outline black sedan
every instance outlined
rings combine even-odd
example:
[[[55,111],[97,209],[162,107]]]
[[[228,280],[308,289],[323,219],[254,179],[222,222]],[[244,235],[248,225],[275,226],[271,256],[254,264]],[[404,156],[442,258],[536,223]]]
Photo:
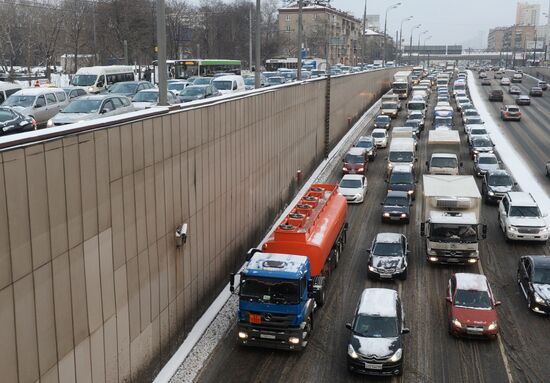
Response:
[[[407,192],[403,191],[388,191],[385,201],[380,204],[383,206],[382,213],[382,222],[402,222],[409,223],[410,219],[410,208],[412,205],[411,200],[411,196]]]
[[[528,302],[528,306],[533,312],[541,314],[550,314],[550,256],[522,256],[519,261],[517,275],[517,281],[522,291]]]
[[[543,95],[543,91],[541,87],[532,87],[530,91],[530,96],[535,97],[542,97]]]
[[[516,99],[516,104],[519,105],[530,105],[531,101],[529,96],[527,95],[519,95]]]
[[[37,128],[36,121],[32,117],[28,117],[24,116],[18,112],[8,107],[0,107],[0,135],[5,135],[13,133],[17,133],[27,131],[36,130]]]

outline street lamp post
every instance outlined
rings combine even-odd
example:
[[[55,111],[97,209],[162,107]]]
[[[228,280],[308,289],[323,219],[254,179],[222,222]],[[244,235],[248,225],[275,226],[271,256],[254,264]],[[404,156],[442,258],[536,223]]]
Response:
[[[298,46],[297,69],[297,80],[300,81],[302,76],[301,74],[302,60],[302,38],[303,28],[302,24],[303,16],[303,0],[298,0],[299,11],[298,22]]]
[[[417,65],[421,64],[420,63],[420,42],[421,36],[429,32],[427,31],[429,30],[425,30],[421,32],[418,37],[417,52]]]
[[[167,75],[166,52],[166,29],[165,6],[165,0],[157,0],[157,36],[158,58],[158,66],[159,80],[158,84],[159,94],[159,100],[158,105],[163,106],[167,106]]]
[[[402,3],[400,2],[397,3],[392,5],[387,8],[385,13],[384,30],[384,35],[383,54],[383,67],[387,66],[386,65],[386,50],[387,34],[386,36],[387,30],[387,17],[389,10],[397,8]]]
[[[401,66],[402,56],[402,30],[404,22],[412,20],[413,16],[409,16],[409,17],[403,19],[400,24],[399,37],[399,63]]]
[[[258,89],[261,87],[260,75],[261,59],[260,49],[261,47],[261,0],[256,0],[256,12],[255,16],[256,26],[255,34],[256,32],[255,41],[255,88]]]
[[[411,65],[412,61],[412,49],[413,33],[414,29],[416,29],[420,28],[422,24],[420,24],[413,26],[411,29],[410,35],[409,52],[409,63],[407,64]]]
[[[423,52],[426,52],[426,41],[430,40],[433,36],[431,35],[424,39],[423,48]],[[428,56],[427,63],[426,67],[429,67],[430,63],[430,54],[428,50]]]

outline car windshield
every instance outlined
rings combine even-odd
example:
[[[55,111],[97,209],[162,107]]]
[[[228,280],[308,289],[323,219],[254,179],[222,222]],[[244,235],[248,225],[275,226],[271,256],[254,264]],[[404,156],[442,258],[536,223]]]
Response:
[[[28,107],[32,106],[36,97],[34,96],[12,95],[7,98],[7,100],[1,105],[6,106],[15,106]]]
[[[72,79],[70,83],[71,85],[76,86],[90,86],[95,84],[97,77],[97,75],[87,74],[76,74]]]
[[[418,128],[420,122],[417,120],[407,120],[404,125],[406,127]]]
[[[180,91],[185,89],[186,85],[185,83],[169,83],[167,87],[168,90],[173,90]]]
[[[465,123],[470,124],[481,124],[483,122],[481,118],[477,116],[469,116],[471,117],[467,117]]]
[[[6,108],[2,108],[1,110],[0,108],[0,122],[4,122],[14,120],[16,117],[16,115]]]
[[[272,77],[268,78],[268,83],[273,84],[283,84],[284,82],[284,78],[280,77]]]
[[[519,112],[519,108],[517,108],[509,107],[508,110],[508,112],[510,112],[514,113]]]
[[[397,206],[401,207],[409,205],[408,204],[408,200],[406,197],[390,196],[391,197],[387,197],[384,203],[384,206]]]
[[[434,223],[430,225],[430,240],[434,241],[449,242],[456,242],[473,243],[477,242],[478,238],[477,225],[463,225],[441,224]]]
[[[393,317],[369,316],[360,314],[355,318],[353,332],[357,335],[364,337],[379,338],[383,338],[398,337],[398,326],[397,319]]]
[[[457,289],[455,296],[455,305],[461,307],[481,309],[492,309],[491,301],[490,297],[487,291],[469,290],[465,290]]]
[[[490,140],[484,139],[477,139],[473,140],[473,146],[476,147],[488,147],[492,146]]]
[[[423,110],[425,106],[425,103],[415,102],[410,102],[407,107],[408,107],[408,110]]]
[[[532,280],[533,283],[546,284],[550,284],[550,268],[542,268],[538,267],[540,268],[535,268],[535,269]]]
[[[232,81],[219,80],[215,80],[217,81],[214,81],[214,84],[218,90],[232,90]]]
[[[362,184],[360,180],[356,179],[343,179],[340,183],[339,187],[340,186],[342,188],[361,188]]]
[[[434,158],[433,157],[431,161],[431,165],[432,167],[441,168],[457,168],[458,166],[458,162],[456,158],[438,157]]]
[[[112,93],[132,94],[136,92],[138,85],[134,83],[118,83],[113,85],[113,86],[109,88],[109,92]]]
[[[413,174],[408,172],[392,172],[389,181],[390,184],[411,184],[414,182],[413,179]]]
[[[392,162],[412,162],[413,160],[413,156],[414,156],[412,152],[391,151],[389,155],[389,160]]]
[[[511,206],[509,216],[514,217],[540,217],[540,212],[538,207],[534,206]]]
[[[470,110],[466,110],[464,113],[465,116],[477,116],[479,115],[477,111],[473,109],[468,109]]]
[[[205,91],[204,92],[204,88],[196,87],[188,87],[182,92],[181,96],[195,96],[204,95]]]
[[[209,85],[212,81],[213,79],[209,77],[199,77],[194,80],[193,85]]]
[[[470,132],[471,135],[486,135],[487,133],[488,132],[484,129],[477,128],[475,129],[471,129]]]
[[[378,138],[385,138],[385,136],[386,136],[384,132],[373,132],[372,135],[373,137]]]
[[[245,85],[252,86],[256,85],[255,84],[255,78],[253,77],[244,77],[244,81]]]
[[[384,124],[385,123],[389,123],[390,121],[390,117],[386,116],[377,116],[375,120],[375,122],[380,124],[380,123]]]
[[[138,92],[134,97],[132,101],[135,102],[156,102],[158,101],[159,93],[157,92],[147,91],[145,92]]]
[[[510,176],[506,175],[490,175],[488,181],[489,185],[496,186],[512,186],[513,182]]]
[[[300,301],[300,288],[299,281],[295,280],[287,280],[264,278],[259,278],[243,277],[240,286],[240,297],[244,299],[248,299],[252,301],[256,301],[279,304],[298,304]]]
[[[372,149],[374,145],[372,141],[370,140],[361,140],[357,143],[356,147],[363,148],[364,148],[368,150]]]
[[[345,157],[345,161],[344,162],[352,164],[361,164],[365,162],[364,156],[360,155],[347,154]]]
[[[478,159],[478,163],[481,164],[489,164],[493,165],[494,164],[498,164],[498,161],[496,157],[492,157],[493,156],[489,157],[481,157]]]
[[[389,243],[385,242],[376,242],[372,252],[374,254],[377,256],[403,256],[403,248],[400,242],[393,242]]]
[[[75,99],[77,100],[72,101],[69,105],[62,110],[61,113],[98,113],[102,100],[81,100]]]
[[[449,126],[449,127],[453,125],[453,122],[452,117],[436,117],[434,120],[434,125],[437,126]]]

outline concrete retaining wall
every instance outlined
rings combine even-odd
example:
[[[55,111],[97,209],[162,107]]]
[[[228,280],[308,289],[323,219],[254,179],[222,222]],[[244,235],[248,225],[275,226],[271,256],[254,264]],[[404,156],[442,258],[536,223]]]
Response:
[[[2,382],[112,382],[149,381],[181,343],[192,326],[226,282],[229,273],[241,265],[247,249],[257,243],[295,191],[297,169],[306,176],[323,158],[326,80],[295,85],[219,103],[48,140],[2,151],[0,158],[0,345],[0,374]],[[333,145],[348,130],[348,119],[354,120],[388,87],[395,69],[333,78],[331,96],[330,141]],[[189,223],[188,241],[182,248],[176,248],[174,233],[180,223]]]

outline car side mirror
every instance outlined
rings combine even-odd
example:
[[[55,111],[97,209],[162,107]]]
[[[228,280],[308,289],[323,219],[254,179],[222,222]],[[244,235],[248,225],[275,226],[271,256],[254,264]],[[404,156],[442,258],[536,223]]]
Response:
[[[403,328],[402,330],[402,334],[406,334],[410,333],[410,329],[408,328]]]
[[[235,274],[233,273],[231,273],[230,276],[229,288],[231,293],[234,293],[235,289],[234,285],[235,279]]]
[[[494,305],[497,306],[501,305],[501,301],[495,301]]]
[[[367,249],[366,252],[368,254],[372,253],[371,252],[371,249]]]
[[[463,167],[463,162],[460,162],[459,165],[461,167]]]
[[[102,109],[100,112],[100,114],[104,114],[108,112],[107,111],[106,109]]]
[[[413,205],[413,203],[411,203],[410,202],[409,207],[412,207]]]
[[[519,184],[516,182],[514,182],[513,185],[516,186]]]
[[[423,238],[425,235],[425,223],[421,223],[420,226],[420,234]]]
[[[345,326],[348,330],[352,330],[352,326],[351,323],[346,323]]]
[[[382,206],[385,204],[382,202],[379,204]]]
[[[416,158],[415,157],[414,162],[418,162],[418,158]]]

